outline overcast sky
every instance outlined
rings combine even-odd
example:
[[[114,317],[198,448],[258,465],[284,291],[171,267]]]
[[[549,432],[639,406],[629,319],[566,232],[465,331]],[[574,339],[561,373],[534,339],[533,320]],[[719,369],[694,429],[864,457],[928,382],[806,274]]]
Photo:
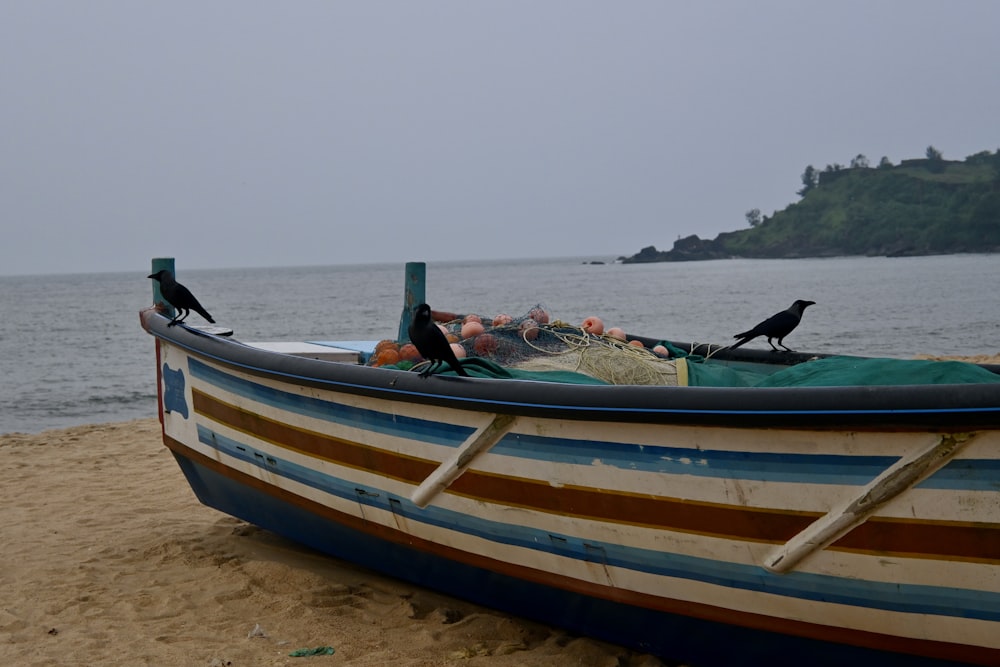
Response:
[[[510,1],[337,2],[6,0],[0,7],[0,274],[145,270],[153,256],[173,256],[185,269],[196,268],[632,254],[649,244],[668,250],[678,237],[742,229],[751,207],[769,215],[795,201],[805,165],[848,164],[859,152],[872,161],[920,158],[931,144],[949,160],[1000,147],[1000,1],[893,0],[669,2]]]

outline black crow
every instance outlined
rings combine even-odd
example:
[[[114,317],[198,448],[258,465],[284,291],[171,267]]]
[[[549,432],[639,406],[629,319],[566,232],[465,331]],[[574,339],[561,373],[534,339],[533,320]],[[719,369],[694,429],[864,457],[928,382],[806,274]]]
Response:
[[[179,322],[183,322],[192,309],[210,323],[216,322],[186,287],[175,280],[173,274],[168,270],[162,269],[147,277],[158,281],[160,285],[160,292],[163,297],[177,312],[174,318],[169,322],[168,326],[172,326]]]
[[[739,341],[732,345],[727,349],[734,349],[759,336],[766,336],[771,347],[776,351],[780,351],[771,340],[776,338],[779,345],[788,351],[794,351],[783,344],[783,338],[788,335],[799,325],[804,310],[816,302],[807,300],[796,300],[791,307],[770,317],[749,330],[734,336]]]
[[[433,320],[430,306],[426,304],[420,304],[415,308],[412,320],[408,329],[410,340],[424,358],[431,363],[419,374],[424,377],[431,373],[433,369],[443,363],[447,363],[458,375],[468,376],[467,372],[461,366],[445,335]]]

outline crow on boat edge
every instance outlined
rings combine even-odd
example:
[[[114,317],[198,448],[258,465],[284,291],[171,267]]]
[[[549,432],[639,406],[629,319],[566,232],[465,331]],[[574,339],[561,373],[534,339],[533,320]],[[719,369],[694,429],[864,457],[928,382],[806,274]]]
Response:
[[[215,321],[194,296],[186,287],[175,280],[173,274],[168,270],[162,269],[157,272],[146,277],[159,281],[160,287],[160,292],[163,297],[177,312],[175,316],[167,326],[172,326],[183,321],[192,309],[210,323],[215,323]]]
[[[776,338],[779,345],[788,351],[794,351],[783,344],[783,338],[791,333],[800,323],[804,310],[811,305],[815,305],[815,301],[803,300],[796,300],[791,307],[774,315],[758,324],[751,329],[733,336],[739,341],[732,345],[727,349],[735,349],[755,338],[761,336],[766,336],[769,344],[776,351],[780,351],[771,340]]]
[[[461,366],[445,335],[433,320],[430,306],[426,304],[420,304],[415,308],[412,320],[408,329],[410,340],[424,358],[431,363],[419,374],[424,377],[431,373],[433,369],[443,363],[447,363],[458,375],[468,376],[467,372]]]

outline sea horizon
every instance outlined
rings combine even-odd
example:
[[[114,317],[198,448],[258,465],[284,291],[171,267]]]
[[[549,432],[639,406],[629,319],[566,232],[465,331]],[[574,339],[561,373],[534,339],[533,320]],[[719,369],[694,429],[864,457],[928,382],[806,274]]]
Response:
[[[400,261],[356,262],[321,264],[310,263],[297,264],[253,265],[200,267],[178,266],[178,272],[187,271],[209,272],[214,271],[277,270],[292,270],[338,268],[354,268],[400,266],[413,262],[422,262],[428,265],[463,265],[473,263],[480,263],[490,265],[537,261],[562,261],[578,259],[582,260],[586,259],[603,260],[607,263],[615,263],[624,255],[616,255],[608,260],[609,255],[594,254],[596,255],[555,255],[496,258],[483,258],[432,260],[413,259]],[[109,275],[119,275],[148,272],[149,266],[142,269],[119,269],[100,271],[66,271],[19,273],[0,273],[0,278],[63,277]],[[150,266],[153,259],[169,259],[169,256],[150,257]],[[175,256],[175,264],[179,260]]]
[[[637,254],[633,252],[631,255],[619,254],[550,255],[491,258],[439,259],[428,260],[416,259],[397,261],[370,261],[321,264],[312,263],[296,264],[259,264],[203,267],[191,266],[180,266],[177,271],[196,271],[201,272],[226,271],[265,270],[384,267],[389,266],[401,266],[413,262],[422,262],[428,265],[460,265],[475,264],[494,265],[538,261],[562,261],[573,260],[602,261],[607,264],[621,264],[620,260]],[[937,253],[895,256],[869,255],[843,255],[808,257],[783,257],[773,258],[735,257],[654,262],[637,262],[630,265],[718,263],[734,261],[760,261],[831,260],[861,258],[907,259],[927,257],[970,256],[992,256],[1000,253],[984,251],[957,253]],[[18,273],[0,273],[0,278],[61,277],[134,274],[147,271],[147,268],[117,269],[102,271],[65,271]],[[169,255],[149,258],[150,263],[155,259],[170,259]]]

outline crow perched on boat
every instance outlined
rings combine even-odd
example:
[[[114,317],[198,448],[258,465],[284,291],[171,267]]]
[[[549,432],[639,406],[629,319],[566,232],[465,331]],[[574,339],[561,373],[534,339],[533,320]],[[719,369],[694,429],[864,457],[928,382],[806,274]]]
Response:
[[[162,269],[146,277],[159,281],[160,287],[160,292],[163,297],[177,312],[174,318],[169,322],[168,326],[172,326],[183,321],[192,309],[210,323],[216,322],[186,287],[175,280],[173,274],[168,270]]]
[[[408,329],[410,340],[424,358],[431,363],[419,374],[423,377],[429,375],[433,369],[443,363],[447,363],[458,375],[468,376],[467,372],[461,366],[445,335],[433,320],[430,306],[426,304],[420,304],[415,308],[412,320]]]
[[[814,305],[815,301],[803,300],[796,300],[791,307],[774,315],[758,324],[751,329],[733,336],[739,341],[732,345],[727,349],[735,349],[755,338],[761,336],[766,336],[769,344],[776,351],[780,351],[771,340],[776,338],[779,345],[788,351],[794,351],[783,344],[783,338],[791,333],[799,324],[804,311],[809,305]]]

